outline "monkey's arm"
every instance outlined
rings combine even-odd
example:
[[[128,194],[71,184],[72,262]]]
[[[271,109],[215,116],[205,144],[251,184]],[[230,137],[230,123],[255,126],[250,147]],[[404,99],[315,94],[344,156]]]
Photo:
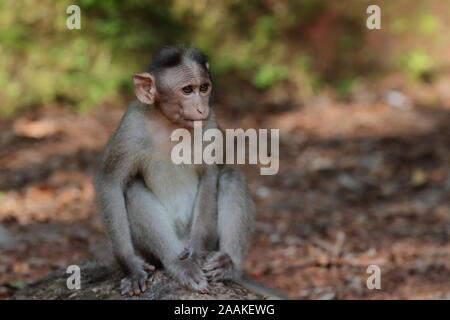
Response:
[[[217,240],[217,194],[218,170],[216,166],[210,165],[205,170],[202,176],[196,198],[194,209],[193,223],[191,228],[190,249],[191,257],[195,259],[202,258],[206,255],[207,251],[211,250],[215,247]],[[184,254],[189,254],[188,251],[184,250]]]
[[[99,204],[106,226],[108,234],[112,243],[113,252],[121,265],[123,261],[125,261],[127,256],[133,255],[133,248],[130,234],[129,225],[126,213],[125,203],[123,195],[123,187],[121,186],[121,182],[114,178],[106,175],[99,174],[97,180],[102,181],[97,183],[97,196]]]
[[[113,150],[108,150],[96,177],[96,182],[97,200],[106,226],[107,232],[111,242],[114,255],[117,261],[125,272],[129,274],[143,276],[145,269],[145,262],[135,254],[131,237],[129,223],[126,210],[124,194],[124,189],[126,180],[129,176],[132,169],[132,164],[131,160],[125,158],[124,154]]]

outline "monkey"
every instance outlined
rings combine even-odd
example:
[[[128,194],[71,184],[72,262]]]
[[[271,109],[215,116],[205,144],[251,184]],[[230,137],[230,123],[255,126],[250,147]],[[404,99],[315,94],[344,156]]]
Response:
[[[178,128],[184,128],[192,132],[195,121],[205,128],[219,128],[211,104],[213,86],[207,55],[195,48],[164,47],[155,54],[147,71],[133,75],[134,90],[137,100],[131,103],[105,148],[95,179],[96,198],[104,221],[115,259],[125,274],[120,284],[121,294],[138,295],[147,290],[146,280],[156,267],[163,267],[165,271],[182,285],[197,292],[208,293],[209,282],[230,280],[254,288],[254,283],[244,275],[244,260],[249,248],[255,220],[255,206],[244,176],[236,167],[213,164],[174,164],[169,156],[174,143],[170,139],[171,133]]]

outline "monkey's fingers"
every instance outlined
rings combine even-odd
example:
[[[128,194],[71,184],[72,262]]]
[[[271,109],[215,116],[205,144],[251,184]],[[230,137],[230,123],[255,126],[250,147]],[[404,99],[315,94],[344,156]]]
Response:
[[[201,289],[199,292],[202,294],[209,294],[209,287],[205,289]]]
[[[208,272],[208,271],[212,271],[216,269],[224,269],[231,268],[233,267],[233,263],[229,255],[223,252],[214,252],[211,254],[209,254],[202,266],[203,271]]]
[[[209,287],[206,276],[204,279],[197,279],[189,283],[189,287],[198,292],[204,294],[208,294],[209,292]]]
[[[147,290],[147,286],[146,281],[144,278],[140,278],[142,279],[139,279],[139,284],[140,290],[142,293],[146,291]]]
[[[212,270],[205,272],[205,276],[206,276],[208,280],[213,282],[221,278],[222,272],[223,274],[223,269],[215,269],[213,270]]]
[[[195,290],[203,294],[208,294],[209,292],[209,287],[208,282],[206,277],[202,272],[201,276],[200,276],[196,278],[192,278],[190,282],[191,282],[191,287]]]
[[[189,247],[185,247],[182,252],[178,255],[178,259],[180,260],[184,260],[188,258],[190,254],[190,249]]]
[[[133,280],[132,287],[133,285],[133,292],[135,295],[139,295],[141,292],[139,285],[139,280]]]
[[[153,265],[147,263],[144,265],[144,269],[145,271],[150,273],[155,271],[156,269],[157,268]]]

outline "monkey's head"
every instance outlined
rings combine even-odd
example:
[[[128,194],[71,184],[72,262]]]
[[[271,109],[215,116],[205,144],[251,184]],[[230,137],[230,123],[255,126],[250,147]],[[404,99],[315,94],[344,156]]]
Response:
[[[210,115],[210,111],[209,100],[212,88],[212,83],[206,55],[196,49],[192,48],[183,49],[172,47],[165,47],[156,53],[150,65],[148,72],[140,73],[134,75],[134,89],[137,97],[143,104],[153,104],[160,109],[165,116],[173,122],[186,127],[194,127],[194,121],[204,121],[208,119]]]

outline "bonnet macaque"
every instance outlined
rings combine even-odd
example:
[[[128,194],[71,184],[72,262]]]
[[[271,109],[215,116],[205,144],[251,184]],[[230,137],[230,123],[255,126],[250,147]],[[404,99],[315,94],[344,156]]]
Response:
[[[165,47],[154,56],[148,71],[134,75],[134,90],[138,100],[131,104],[123,117],[119,126],[107,145],[95,181],[98,202],[112,246],[114,256],[126,275],[120,287],[123,294],[138,295],[147,289],[146,279],[156,266],[162,266],[168,274],[188,288],[201,292],[207,292],[209,281],[229,280],[241,283],[252,289],[254,283],[243,275],[243,263],[248,250],[255,217],[255,208],[243,175],[236,168],[213,164],[174,164],[171,160],[171,150],[174,144],[170,138],[173,131],[178,128],[193,130],[195,121],[201,122],[203,128],[217,128],[214,112],[210,106],[210,98],[213,85],[206,56],[197,49]]]

